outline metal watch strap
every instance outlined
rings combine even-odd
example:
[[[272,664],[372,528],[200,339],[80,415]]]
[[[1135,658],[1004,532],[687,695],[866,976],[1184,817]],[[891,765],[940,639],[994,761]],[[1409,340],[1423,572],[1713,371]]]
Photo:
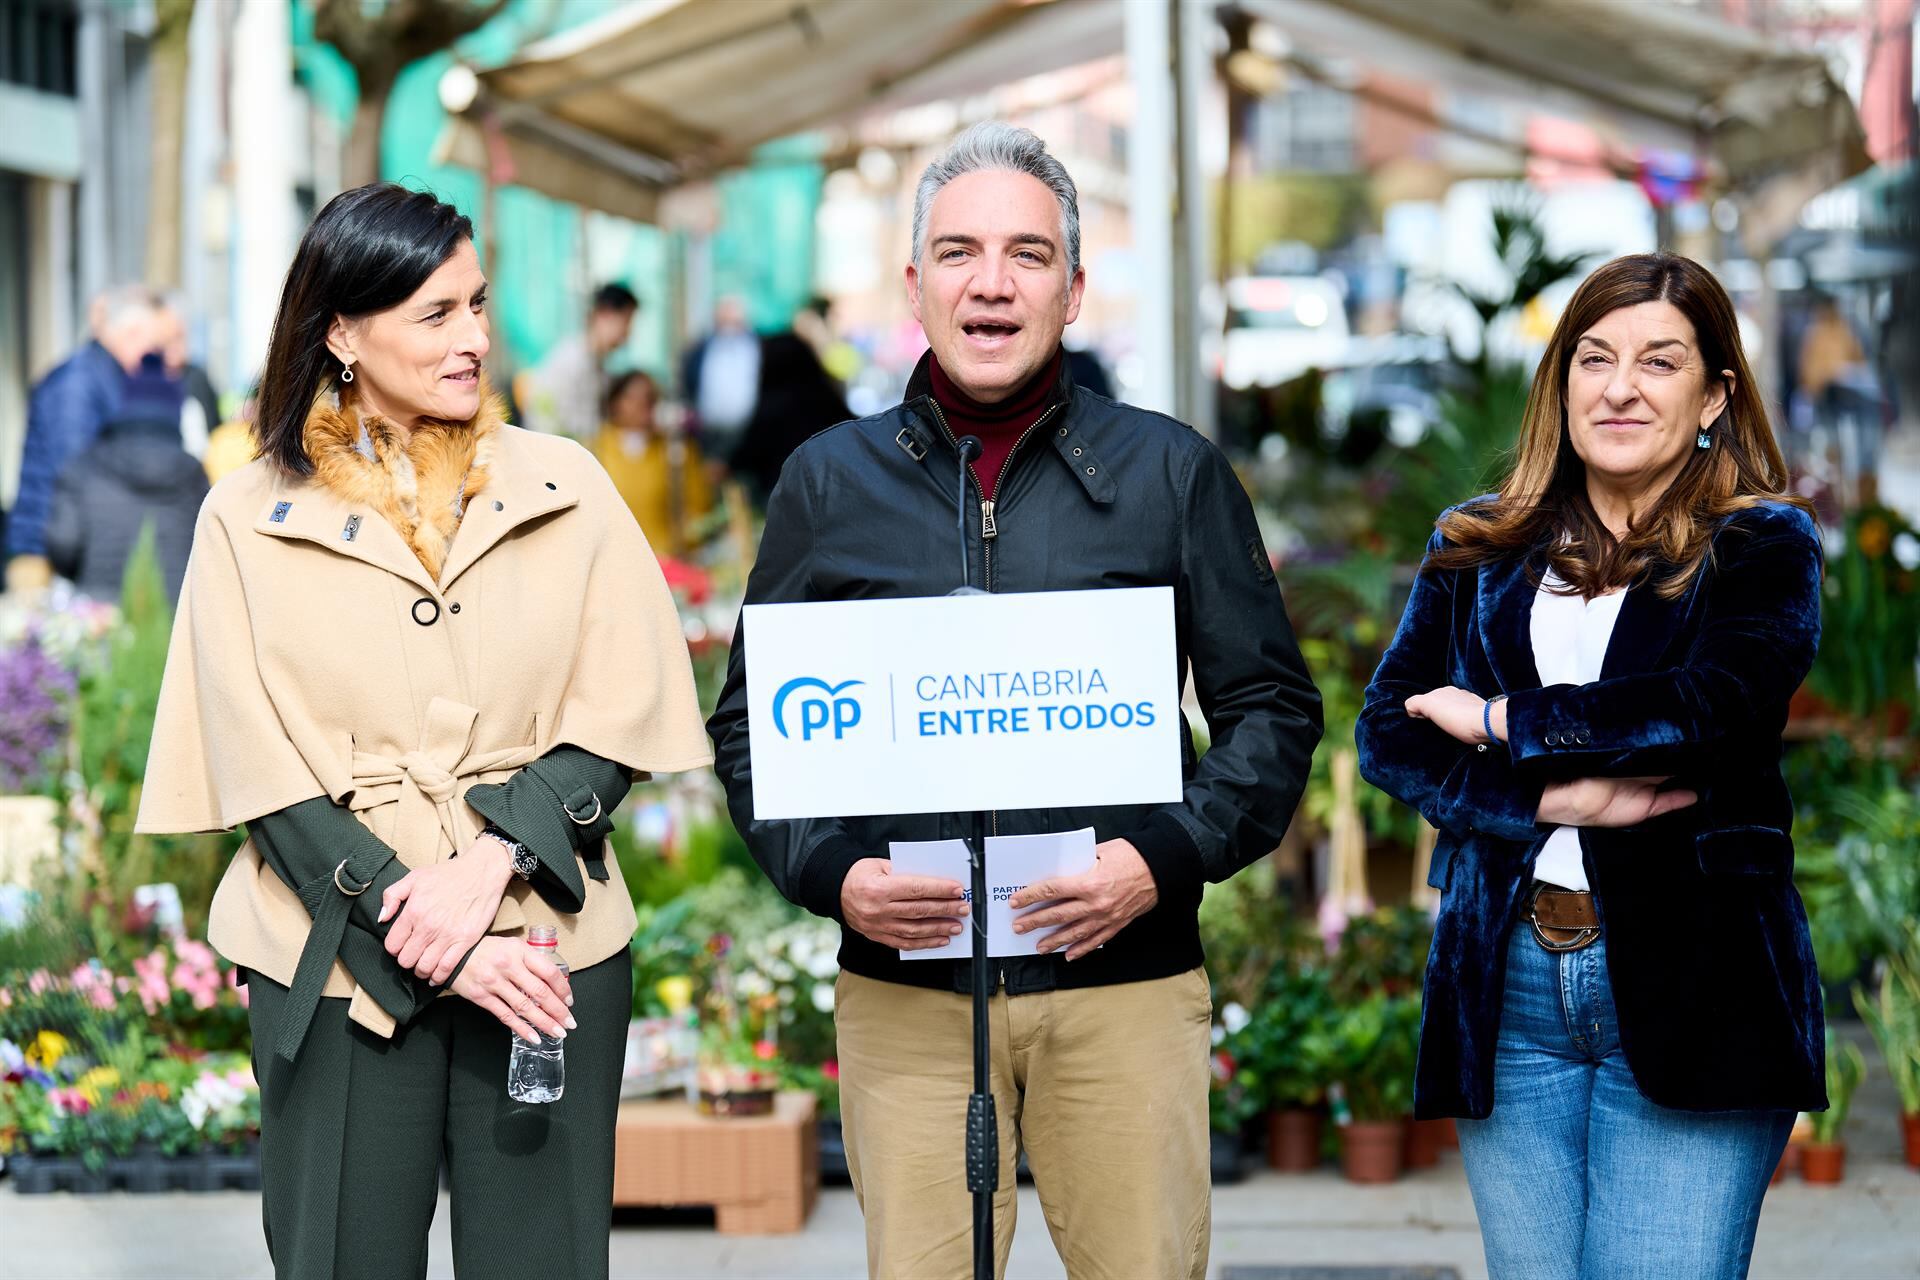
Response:
[[[537,856],[523,843],[517,840],[493,823],[487,823],[481,834],[493,838],[505,846],[511,858],[513,875],[522,880],[529,880],[540,865]]]

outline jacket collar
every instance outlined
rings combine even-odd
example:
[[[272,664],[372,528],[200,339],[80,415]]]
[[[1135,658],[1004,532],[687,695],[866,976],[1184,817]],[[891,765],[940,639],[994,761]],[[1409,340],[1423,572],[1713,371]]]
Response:
[[[1475,616],[1481,644],[1503,691],[1510,692],[1542,686],[1533,652],[1531,622],[1532,604],[1548,564],[1544,545],[1526,554],[1478,566]],[[1661,597],[1654,582],[1635,582],[1620,606],[1599,675],[1602,680],[1658,669],[1673,646],[1686,613],[1697,594],[1698,577],[1695,587],[1677,601]]]
[[[541,462],[540,451],[530,448],[527,434],[500,422],[496,404],[487,396],[481,416],[488,419],[475,461],[461,487],[465,510],[443,551],[437,582],[419,553],[419,544],[433,533],[424,523],[409,538],[406,518],[392,519],[394,493],[384,485],[350,482],[329,484],[323,475],[339,480],[343,472],[316,465],[316,476],[300,479],[278,478],[254,520],[255,531],[271,536],[304,540],[394,574],[436,597],[451,589],[461,574],[516,527],[576,504],[581,499],[576,482]],[[344,429],[335,424],[337,438],[345,440]]]
[[[1096,454],[1088,436],[1097,399],[1078,388],[1073,380],[1070,361],[1062,360],[1048,415],[1043,420],[1043,428],[1054,449],[1094,502],[1104,505],[1116,501],[1118,494],[1107,467]],[[933,357],[930,350],[923,354],[907,384],[903,406],[906,423],[895,442],[915,461],[922,461],[931,447],[951,454],[955,446],[949,431],[943,429],[931,392],[930,365]]]

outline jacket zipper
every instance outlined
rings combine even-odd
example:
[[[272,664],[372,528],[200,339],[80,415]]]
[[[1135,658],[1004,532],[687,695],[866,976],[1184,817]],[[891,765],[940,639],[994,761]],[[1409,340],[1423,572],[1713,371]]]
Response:
[[[992,547],[998,533],[995,501],[986,499],[980,487],[978,477],[968,465],[969,478],[981,506],[981,522],[984,590],[992,593]],[[1038,419],[1018,438],[1005,459],[996,479],[994,493],[1001,492],[1012,463],[1026,441],[1050,419],[1059,407],[1057,403],[1048,407]],[[944,434],[958,452],[958,443],[937,401],[929,395],[928,402]],[[989,835],[998,836],[998,813],[989,810]],[[1000,984],[1005,986],[1005,972],[1003,966],[1000,971]]]

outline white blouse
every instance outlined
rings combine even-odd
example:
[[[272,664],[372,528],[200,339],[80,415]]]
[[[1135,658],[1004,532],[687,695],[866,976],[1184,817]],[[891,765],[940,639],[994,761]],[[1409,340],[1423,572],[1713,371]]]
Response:
[[[1587,601],[1578,595],[1554,594],[1565,585],[1550,568],[1537,592],[1531,614],[1531,643],[1542,687],[1563,684],[1580,685],[1597,681],[1625,594],[1624,588]],[[1554,827],[1537,860],[1533,878],[1578,891],[1589,890],[1577,827]]]

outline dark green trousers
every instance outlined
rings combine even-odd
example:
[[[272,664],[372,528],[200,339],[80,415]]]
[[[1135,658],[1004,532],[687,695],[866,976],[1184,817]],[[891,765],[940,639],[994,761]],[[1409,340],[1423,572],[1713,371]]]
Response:
[[[427,1275],[427,1233],[435,1211],[442,1160],[450,1170],[454,1267],[461,1280],[515,1280],[538,1274],[593,1280],[607,1277],[616,1110],[631,1002],[631,957],[624,953],[570,975],[577,1028],[565,1039],[566,1091],[552,1104],[517,1104],[506,1093],[511,1034],[489,1014],[457,996],[439,999],[388,1040],[347,1021],[347,999],[323,999],[297,1059],[290,1064],[272,1053],[289,989],[253,973],[248,980],[255,1069],[262,1091],[263,1210],[268,1247],[278,1280],[400,1280]]]

